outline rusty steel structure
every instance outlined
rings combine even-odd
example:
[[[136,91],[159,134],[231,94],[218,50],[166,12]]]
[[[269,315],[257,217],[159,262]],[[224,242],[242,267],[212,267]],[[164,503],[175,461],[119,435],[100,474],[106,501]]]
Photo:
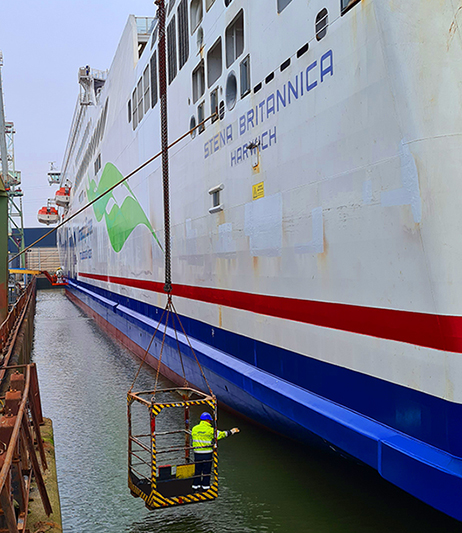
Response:
[[[21,296],[10,310],[6,318],[0,326],[0,506],[0,533],[27,533],[27,517],[31,480],[35,479],[46,514],[50,515],[52,511],[42,473],[48,468],[40,430],[43,420],[36,366],[29,363],[33,331],[33,317],[35,309],[36,282],[34,277]]]
[[[34,476],[46,514],[51,515],[52,510],[41,470],[47,470],[46,456],[40,431],[40,424],[43,423],[38,382],[35,364],[9,366],[6,370],[12,371],[9,381],[9,388],[3,399],[3,413],[0,420],[0,533],[14,533],[27,532],[27,516],[32,476]]]
[[[1,387],[5,377],[7,366],[12,363],[26,363],[29,359],[30,351],[30,347],[32,343],[33,329],[33,316],[35,309],[36,281],[34,277],[8,314],[6,318],[0,326],[0,387]]]

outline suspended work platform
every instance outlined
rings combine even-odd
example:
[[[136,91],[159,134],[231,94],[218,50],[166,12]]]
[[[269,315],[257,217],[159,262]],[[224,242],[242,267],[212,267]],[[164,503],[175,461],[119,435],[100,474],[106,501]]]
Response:
[[[129,445],[128,449],[129,467],[128,485],[133,496],[142,498],[149,509],[162,508],[191,503],[198,503],[215,499],[218,495],[217,414],[217,403],[215,397],[187,387],[138,392],[129,392],[127,396],[128,410]],[[190,411],[200,410],[208,409],[214,421],[215,437],[213,445],[210,490],[196,490],[192,488],[195,470],[194,455],[190,437]]]

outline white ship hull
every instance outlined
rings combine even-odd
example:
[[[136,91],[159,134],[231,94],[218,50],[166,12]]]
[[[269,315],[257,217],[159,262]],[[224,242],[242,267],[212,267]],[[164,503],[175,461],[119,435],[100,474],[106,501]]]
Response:
[[[312,434],[379,470],[384,477],[444,512],[461,520],[462,390],[462,292],[459,195],[462,160],[461,130],[462,70],[458,9],[451,3],[364,0],[341,15],[340,0],[293,1],[279,14],[264,2],[233,0],[228,7],[215,0],[192,35],[188,30],[189,57],[168,87],[170,142],[189,131],[191,116],[199,123],[198,106],[204,102],[204,118],[212,113],[211,94],[218,87],[219,102],[224,101],[224,116],[170,149],[173,291],[176,307],[194,341],[219,399],[237,410],[286,432]],[[143,352],[164,304],[162,172],[159,157],[62,229],[59,238],[72,296],[134,351]],[[72,183],[72,197],[67,217],[160,151],[159,101],[154,106],[153,76],[143,100],[143,111],[133,114],[139,96],[127,106],[158,46],[150,41],[139,59],[136,20],[130,18],[96,105],[77,109],[64,164],[63,179]],[[209,81],[212,48],[220,36],[223,46],[221,75],[193,102],[202,89],[193,72],[205,58],[205,82]],[[227,68],[227,32],[243,9],[243,49]],[[324,7],[328,9],[328,33],[318,41],[315,35],[315,19]],[[250,56],[251,93],[241,96],[242,61]],[[235,107],[226,102],[227,78],[233,70],[238,80]],[[164,369],[178,375],[173,344]],[[176,4],[166,21],[181,17]],[[190,367],[190,381],[203,386]],[[198,32],[203,31],[203,48],[197,47]]]

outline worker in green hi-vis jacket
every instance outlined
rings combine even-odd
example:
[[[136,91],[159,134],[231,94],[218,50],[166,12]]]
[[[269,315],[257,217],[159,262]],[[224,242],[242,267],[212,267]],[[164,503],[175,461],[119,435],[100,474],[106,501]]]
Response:
[[[195,490],[201,489],[206,490],[210,489],[210,478],[212,463],[214,432],[212,416],[207,412],[203,412],[200,417],[201,422],[192,428],[192,443],[194,451],[195,465],[195,473],[192,488]],[[217,431],[217,441],[239,432],[237,427],[227,431]]]

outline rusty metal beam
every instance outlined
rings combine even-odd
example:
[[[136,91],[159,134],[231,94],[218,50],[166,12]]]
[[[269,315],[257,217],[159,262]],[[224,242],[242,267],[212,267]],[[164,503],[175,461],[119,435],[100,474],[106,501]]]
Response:
[[[36,363],[30,363],[31,375],[31,392],[30,401],[33,408],[33,413],[36,418],[39,425],[43,424],[43,415],[41,406],[41,402],[39,386]]]
[[[36,480],[44,507],[45,511],[48,516],[52,513],[52,509],[50,501],[48,495],[35,450],[33,440],[26,417],[23,417],[22,422],[22,429],[25,439],[32,465]]]
[[[0,503],[5,516],[9,533],[19,533],[17,526],[16,517],[10,492],[7,486],[4,486],[0,493]]]

